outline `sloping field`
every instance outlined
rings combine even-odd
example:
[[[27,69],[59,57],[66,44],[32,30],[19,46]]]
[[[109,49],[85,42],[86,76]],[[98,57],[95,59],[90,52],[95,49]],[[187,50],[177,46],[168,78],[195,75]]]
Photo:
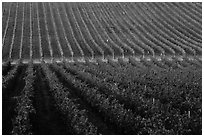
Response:
[[[196,3],[22,3],[8,3],[2,2],[2,9],[2,98],[2,133],[6,135],[13,134],[63,135],[90,134],[121,135],[125,134],[140,135],[162,135],[166,134],[171,135],[198,135],[202,134],[202,3]]]
[[[65,59],[70,60],[74,58],[105,58],[109,57],[113,58],[134,56],[138,57],[145,56],[195,56],[202,56],[202,40],[201,35],[202,31],[201,6],[199,3],[131,3],[3,3],[3,24],[2,30],[3,52],[2,56],[4,63],[8,60],[14,61],[20,59],[48,59],[50,60],[58,58],[61,60]]]

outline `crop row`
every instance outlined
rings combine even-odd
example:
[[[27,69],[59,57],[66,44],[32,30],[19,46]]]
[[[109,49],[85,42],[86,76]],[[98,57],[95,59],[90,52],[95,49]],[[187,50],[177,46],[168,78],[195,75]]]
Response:
[[[173,117],[179,121],[174,121],[176,126],[170,132],[177,132],[177,134],[181,134],[190,132],[194,132],[197,130],[188,126],[188,124],[192,122],[191,120],[201,114],[200,106],[199,105],[201,100],[199,99],[201,95],[200,88],[201,81],[199,72],[184,71],[177,71],[169,72],[170,77],[165,75],[161,75],[161,72],[149,71],[145,71],[143,76],[140,78],[132,74],[139,75],[138,70],[132,71],[131,72],[132,75],[128,75],[124,70],[119,72],[116,70],[118,75],[110,76],[108,77],[104,75],[104,79],[99,77],[98,78],[98,74],[103,74],[99,72],[94,75],[91,73],[84,72],[87,70],[83,68],[78,68],[73,66],[65,65],[68,72],[69,72],[77,78],[85,82],[89,87],[97,89],[101,93],[111,97],[117,100],[121,103],[124,103],[124,107],[133,110],[134,114],[142,117],[143,120],[137,122],[144,125],[149,120],[148,117],[157,118],[164,122],[165,121],[171,121]],[[155,129],[160,127],[158,125],[152,129],[155,130],[151,131],[147,129],[143,132],[147,132],[155,134],[162,129]],[[167,129],[171,128],[172,124],[163,123],[165,128]],[[169,115],[170,119],[163,119],[162,116],[167,114]],[[104,71],[104,65],[100,68],[96,70]],[[109,80],[114,76],[115,82]],[[109,67],[109,70],[113,70],[113,69]],[[187,123],[187,127],[183,126]],[[198,123],[199,119],[196,120]],[[142,131],[143,126],[140,130]],[[130,68],[133,70],[135,68]],[[105,79],[106,77],[109,81]],[[179,122],[181,124],[179,127]],[[164,132],[168,133],[167,131]],[[65,75],[68,76],[68,74]]]
[[[35,74],[33,68],[33,64],[31,61],[28,67],[26,72],[26,76],[24,80],[25,80],[25,86],[21,92],[21,95],[14,98],[18,99],[17,100],[17,103],[15,111],[16,111],[17,115],[13,121],[13,129],[11,133],[12,134],[17,134],[15,135],[24,134],[32,134],[32,126],[30,120],[30,115],[31,113],[35,113],[35,110],[32,103],[32,98],[34,97],[33,93],[34,87],[33,89]]]
[[[81,79],[85,81],[88,81],[89,84],[101,87],[102,90],[108,90],[108,93],[122,97],[123,95],[123,98],[128,97],[129,102],[135,102],[134,99],[138,98],[135,96],[133,96],[135,91],[134,90],[136,85],[143,85],[142,89],[156,87],[158,88],[163,85],[181,84],[190,84],[196,86],[198,86],[200,79],[199,74],[200,76],[199,70],[194,72],[196,73],[190,72],[193,70],[163,70],[159,71],[159,70],[152,67],[152,69],[144,69],[142,70],[134,67],[128,66],[121,66],[119,65],[114,67],[107,64],[100,64],[99,66],[89,65],[88,66],[82,65],[78,65],[74,66],[72,65],[66,65],[68,70],[79,77]],[[122,88],[126,88],[124,87],[128,87],[129,88],[125,90],[124,94]],[[176,77],[172,77],[172,73],[176,73]],[[150,87],[147,87],[148,83],[151,83]],[[164,73],[166,74],[161,75],[159,74]],[[189,77],[186,80],[185,77]],[[164,80],[167,79],[169,80]]]
[[[68,83],[70,83],[77,89],[76,92],[89,103],[89,104],[100,112],[101,112],[104,117],[106,117],[107,120],[112,123],[123,131],[123,134],[136,134],[138,129],[138,123],[139,117],[133,115],[132,111],[124,108],[124,105],[121,105],[118,101],[118,100],[112,98],[111,96],[100,93],[98,87],[91,88],[91,87],[84,82],[80,80],[66,72],[63,68],[59,68],[57,65],[53,66],[57,72],[58,71],[61,74]]]
[[[200,134],[201,132],[201,93],[201,71],[198,69],[194,70],[190,69],[159,69],[153,66],[150,69],[146,67],[139,67],[124,63],[119,61],[117,62],[110,62],[106,63],[98,61],[98,63],[58,63],[47,64],[43,62],[39,65],[40,69],[34,68],[31,61],[27,67],[26,75],[24,80],[26,84],[21,88],[17,86],[13,86],[17,88],[14,92],[18,92],[16,97],[15,113],[15,117],[11,117],[13,120],[11,133],[16,134],[34,134],[38,133],[36,126],[41,123],[46,125],[45,129],[51,129],[53,125],[58,123],[54,121],[49,124],[32,120],[43,120],[43,117],[47,117],[44,122],[48,122],[48,119],[52,120],[51,115],[56,113],[49,111],[50,107],[55,107],[61,115],[65,123],[65,129],[71,131],[70,134],[103,134],[106,126],[114,126],[113,132],[120,134]],[[3,102],[3,107],[9,100],[9,96],[13,97],[11,93],[13,85],[11,81],[17,80],[17,73],[23,74],[24,69],[21,68],[21,71],[14,67],[4,77],[10,76],[13,70],[17,69],[10,79],[10,85],[4,86],[3,91],[3,95],[8,94],[7,101]],[[43,77],[38,81],[43,82],[39,85],[33,80],[38,77]],[[48,96],[52,97],[54,102],[48,101]],[[104,125],[100,126],[98,116]],[[4,114],[6,109],[2,109]],[[38,113],[30,116],[34,112]],[[55,103],[50,106],[49,103]],[[35,87],[40,86],[39,89]],[[10,91],[6,89],[11,88]],[[40,116],[44,114],[46,116]],[[5,126],[3,126],[5,131]]]
[[[202,54],[201,45],[201,31],[200,9],[188,9],[193,4],[181,3],[177,4],[173,3],[166,4],[162,3],[132,3],[134,4],[126,3],[5,3],[3,13],[3,29],[2,34],[3,40],[3,60],[24,58],[22,59],[28,59],[32,58],[36,59],[51,58],[65,58],[82,57],[82,58],[86,57],[93,58],[100,57],[103,59],[109,56],[114,58],[117,57],[148,55],[152,56],[159,55],[186,56],[191,55],[193,56]]]
[[[2,85],[3,89],[7,88],[8,86],[12,85],[12,81],[16,76],[16,74],[18,70],[20,63],[16,64],[18,65],[14,65],[16,66],[6,74],[8,75],[3,76],[2,81]]]
[[[43,72],[49,84],[50,89],[53,93],[53,95],[57,104],[57,105],[62,113],[65,115],[66,115],[67,121],[67,122],[71,124],[71,126],[76,134],[97,134],[97,128],[91,123],[89,121],[84,110],[79,110],[77,106],[72,99],[69,98],[70,94],[67,88],[66,90],[63,85],[59,82],[55,74],[51,72],[46,64],[42,64]]]

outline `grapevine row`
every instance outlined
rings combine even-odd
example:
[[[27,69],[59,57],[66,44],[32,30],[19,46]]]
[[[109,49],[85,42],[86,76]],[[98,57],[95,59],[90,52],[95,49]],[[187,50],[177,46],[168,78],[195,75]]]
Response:
[[[69,98],[70,94],[70,93],[67,88],[66,90],[63,86],[58,80],[55,74],[50,71],[48,67],[45,63],[42,63],[42,66],[43,72],[45,75],[47,82],[48,80],[49,86],[50,88],[57,104],[57,105],[63,114],[67,115],[66,117],[68,123],[70,120],[70,123],[75,133],[76,132],[78,134],[97,134],[97,129],[93,124],[89,122],[85,111],[81,110],[79,110],[77,106],[72,99]]]
[[[17,115],[13,121],[13,129],[11,133],[11,134],[20,135],[28,134],[32,134],[32,126],[31,124],[29,115],[32,113],[35,113],[35,109],[32,104],[32,98],[34,97],[33,88],[34,83],[35,73],[33,69],[33,64],[34,63],[30,62],[26,72],[26,76],[24,80],[25,80],[25,86],[23,90],[21,91],[21,95],[17,97],[17,102],[16,111]]]
[[[199,100],[194,100],[194,105],[190,103],[190,101],[194,95],[190,97],[195,91],[190,92],[186,92],[182,89],[188,88],[189,90],[193,88],[199,88],[198,84],[200,80],[200,74],[196,72],[187,71],[181,70],[183,71],[172,71],[165,75],[161,76],[159,72],[154,71],[156,70],[151,70],[145,73],[145,76],[142,76],[142,78],[138,79],[138,76],[132,76],[133,80],[127,73],[123,71],[120,72],[116,71],[120,74],[125,74],[123,77],[117,76],[116,79],[121,79],[119,83],[115,83],[98,78],[99,71],[97,74],[93,75],[90,73],[84,72],[87,70],[83,68],[78,68],[74,66],[70,66],[66,65],[66,67],[70,73],[74,74],[78,78],[86,82],[88,85],[96,87],[102,93],[113,97],[124,103],[126,107],[133,109],[135,113],[145,117],[148,115],[153,115],[150,109],[155,109],[154,112],[160,113],[159,110],[170,111],[169,108],[174,109],[178,111],[184,115],[188,115],[188,121],[191,117],[195,117],[197,115],[194,113],[200,113],[196,106],[199,104]],[[175,85],[180,85],[189,82],[194,85],[189,86],[185,85],[181,90],[183,91],[181,93],[176,90],[181,89]],[[175,103],[178,98],[184,103],[177,104]],[[137,74],[138,70],[134,70],[136,71],[128,70],[132,72],[129,74]],[[186,79],[184,82],[180,80],[185,78],[188,74],[189,79]],[[181,95],[185,94],[189,98],[182,98]],[[167,103],[170,103],[167,109],[165,108]],[[176,86],[172,90],[172,85]],[[171,78],[165,78],[169,75]],[[170,100],[174,100],[171,104]],[[109,76],[103,75],[107,78]],[[173,79],[171,76],[175,76]],[[91,67],[87,67],[88,69]],[[127,81],[130,80],[130,82]],[[185,106],[190,106],[188,107]]]
[[[154,57],[158,55],[163,56],[169,55],[174,56],[178,56],[201,55],[202,51],[201,45],[200,16],[200,9],[194,4],[188,3],[190,4],[183,3],[179,4],[175,3],[162,4],[154,3],[139,3],[135,4],[123,3],[112,3],[108,4],[102,3],[88,3],[84,4],[80,3],[70,3],[66,4],[60,3],[11,3],[3,6],[9,6],[8,10],[3,10],[3,52],[3,59],[13,59],[17,58],[16,55],[19,51],[19,59],[33,59],[46,60],[51,58],[52,63],[54,59],[63,61],[66,60],[74,62],[74,57],[77,57],[79,62],[85,62],[85,59],[91,57],[92,62],[96,58],[101,57],[103,61],[107,62],[107,58],[111,57],[112,59],[117,61],[119,56],[125,59],[126,56],[145,56],[149,55]],[[195,8],[190,9],[190,5]],[[180,14],[176,15],[177,11]],[[198,16],[193,16],[195,14]]]
[[[13,69],[9,71],[7,75],[2,78],[2,85],[3,89],[7,88],[10,83],[11,85],[11,82],[14,78],[16,75],[18,69],[20,65],[20,63],[17,63],[19,64],[15,65]]]
[[[109,122],[113,123],[123,131],[123,133],[128,134],[137,134],[138,126],[139,123],[138,122],[140,118],[139,116],[134,116],[134,115],[130,109],[125,109],[123,105],[118,102],[119,101],[115,99],[110,96],[106,96],[105,94],[100,93],[99,89],[96,87],[92,88],[84,82],[71,75],[64,70],[65,69],[61,67],[56,65],[57,64],[53,64],[52,67],[61,74],[62,78],[63,76],[65,80],[77,89],[79,89],[75,91],[93,107],[97,109],[100,112],[106,117],[107,117]]]

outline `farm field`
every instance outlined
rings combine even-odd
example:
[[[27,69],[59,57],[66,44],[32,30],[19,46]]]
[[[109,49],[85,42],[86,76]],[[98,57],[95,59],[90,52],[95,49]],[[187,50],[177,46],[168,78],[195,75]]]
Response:
[[[202,134],[202,3],[196,3],[87,3],[47,3],[11,2],[7,3],[3,2],[2,7],[2,135],[15,134],[22,135],[26,134],[49,135],[75,135],[80,134],[124,135],[128,134],[135,135],[166,135],[198,135]]]

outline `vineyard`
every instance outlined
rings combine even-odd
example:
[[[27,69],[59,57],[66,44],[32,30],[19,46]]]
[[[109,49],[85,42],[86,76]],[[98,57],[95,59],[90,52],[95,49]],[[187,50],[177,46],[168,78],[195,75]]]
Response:
[[[10,134],[21,135],[27,134],[48,135],[70,135],[83,134],[122,135],[126,134],[137,135],[166,135],[198,135],[202,134],[202,3],[78,3],[54,3],[2,2],[2,134],[6,135]]]

